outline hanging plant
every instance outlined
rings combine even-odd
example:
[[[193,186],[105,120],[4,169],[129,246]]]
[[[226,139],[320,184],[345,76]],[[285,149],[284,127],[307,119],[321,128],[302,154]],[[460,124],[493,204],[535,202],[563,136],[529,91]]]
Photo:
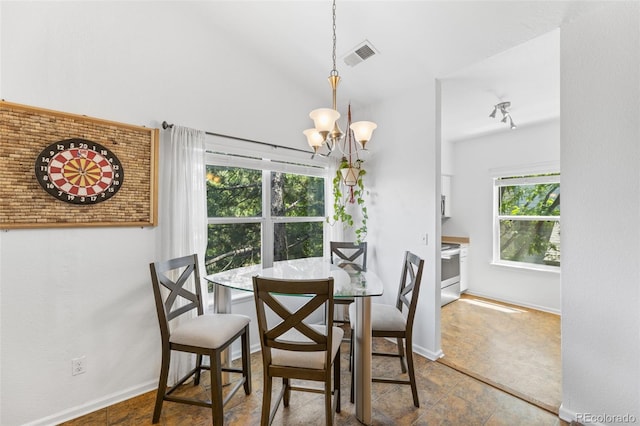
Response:
[[[332,182],[333,188],[334,203],[333,223],[342,222],[344,226],[354,227],[355,222],[353,216],[348,210],[348,205],[353,204],[359,207],[361,219],[360,226],[354,229],[357,244],[365,240],[367,233],[367,224],[368,216],[367,209],[364,198],[366,192],[364,187],[363,178],[366,172],[362,165],[363,161],[358,159],[351,164],[346,157],[343,157],[338,167]],[[332,224],[331,218],[327,218],[327,222]]]

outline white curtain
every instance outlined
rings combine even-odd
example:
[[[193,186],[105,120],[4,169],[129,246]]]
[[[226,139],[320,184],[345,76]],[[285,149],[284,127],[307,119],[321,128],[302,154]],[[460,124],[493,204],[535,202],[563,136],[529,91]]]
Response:
[[[161,160],[161,194],[160,198],[161,210],[160,220],[161,234],[161,258],[166,260],[196,253],[199,259],[201,275],[205,274],[204,259],[207,243],[207,216],[205,154],[205,132],[173,125],[170,138],[163,146]],[[170,384],[175,382],[193,367],[193,357],[186,354],[173,353],[169,378]],[[207,288],[200,283],[196,283],[202,287],[206,307]],[[191,279],[189,291],[195,291],[194,283]]]

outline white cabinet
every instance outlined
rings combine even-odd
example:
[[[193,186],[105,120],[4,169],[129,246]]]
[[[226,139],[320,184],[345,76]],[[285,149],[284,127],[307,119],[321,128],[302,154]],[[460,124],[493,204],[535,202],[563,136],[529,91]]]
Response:
[[[463,244],[460,249],[460,255],[459,259],[460,265],[460,292],[462,293],[467,291],[469,287],[469,279],[467,258],[468,250],[468,246]]]
[[[451,175],[441,175],[441,195],[442,193],[441,202],[441,213],[443,218],[447,218],[451,217]]]

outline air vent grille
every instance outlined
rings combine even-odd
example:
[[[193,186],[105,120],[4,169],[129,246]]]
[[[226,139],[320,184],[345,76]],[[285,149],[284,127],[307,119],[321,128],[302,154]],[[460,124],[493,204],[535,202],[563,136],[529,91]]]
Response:
[[[376,53],[375,52],[369,45],[365,45],[355,51],[356,54],[364,60],[365,60]]]
[[[377,54],[378,53],[374,46],[367,40],[365,40],[345,55],[343,59],[346,65],[352,67]]]

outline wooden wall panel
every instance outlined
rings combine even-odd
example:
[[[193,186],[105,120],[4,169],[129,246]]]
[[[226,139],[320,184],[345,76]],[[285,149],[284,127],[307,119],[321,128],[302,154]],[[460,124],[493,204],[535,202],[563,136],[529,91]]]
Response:
[[[155,226],[157,222],[157,171],[159,130],[22,105],[0,101],[0,229],[19,228],[110,226]],[[93,204],[74,204],[62,201],[46,192],[36,178],[35,163],[43,149],[56,142],[76,138],[85,139],[98,143],[114,153],[121,163],[124,170],[124,178],[117,193],[107,200]]]

